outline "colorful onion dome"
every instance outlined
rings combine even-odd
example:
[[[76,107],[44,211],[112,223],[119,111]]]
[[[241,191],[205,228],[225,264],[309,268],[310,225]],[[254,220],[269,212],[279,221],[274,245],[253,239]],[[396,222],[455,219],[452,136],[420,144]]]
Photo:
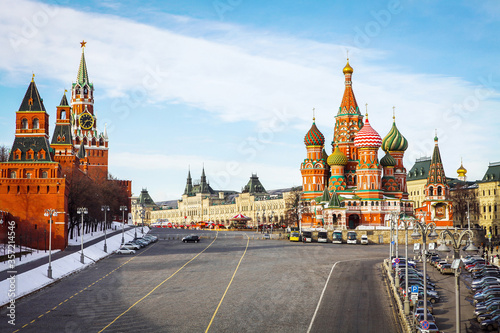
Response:
[[[349,63],[349,59],[347,59],[347,63],[345,67],[343,69],[343,73],[346,74],[348,73],[351,74],[353,73],[353,69],[350,65]]]
[[[327,163],[331,166],[335,165],[339,165],[343,166],[347,165],[348,161],[348,160],[345,154],[336,146],[334,151],[332,153],[328,158]]]
[[[323,134],[322,134],[316,126],[314,120],[311,128],[307,133],[304,140],[306,146],[323,146],[325,141]]]
[[[359,130],[354,139],[354,145],[359,148],[366,148],[370,147],[375,148],[379,148],[382,144],[382,140],[380,136],[371,126],[368,119],[366,117],[364,126]]]
[[[408,142],[404,136],[400,133],[396,126],[395,121],[394,121],[391,129],[387,135],[384,138],[382,142],[382,150],[386,151],[396,151],[400,152],[405,151],[408,147]]]
[[[397,163],[397,162],[391,154],[387,151],[385,156],[380,160],[380,164],[385,167],[390,167],[390,166],[394,167]]]

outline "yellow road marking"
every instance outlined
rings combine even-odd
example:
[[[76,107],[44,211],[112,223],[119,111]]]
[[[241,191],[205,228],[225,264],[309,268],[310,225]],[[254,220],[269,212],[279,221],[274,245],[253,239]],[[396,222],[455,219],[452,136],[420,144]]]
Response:
[[[127,264],[132,260],[141,255],[150,249],[151,249],[151,246],[140,253],[131,258],[116,268],[106,275],[87,287],[83,289],[71,296],[67,299],[60,303],[56,306],[50,310],[46,311],[45,314],[48,314],[53,310],[54,310],[59,306],[68,301],[68,300],[81,293],[89,287],[93,285],[97,282],[101,280],[117,270]],[[20,328],[13,332],[13,333],[17,332],[36,321],[37,317],[31,321],[32,322],[27,323]],[[38,318],[42,317],[44,314],[40,315]],[[154,246],[155,244],[151,245]]]
[[[210,321],[208,326],[205,331],[205,333],[208,332],[217,313],[232,283],[241,263],[247,251],[249,244],[249,239],[248,235],[244,235],[247,237],[247,242],[245,250],[239,261],[239,262],[235,270],[227,287]]]
[[[158,288],[174,276],[185,267],[199,256],[209,248],[217,239],[218,235],[218,230],[217,233],[213,241],[203,250],[187,262],[181,267],[171,275],[156,286],[149,292],[129,307],[129,308],[119,315],[112,321],[102,329],[97,333],[99,333],[103,332],[105,330],[115,322],[122,316],[125,314],[150,295],[151,294]]]

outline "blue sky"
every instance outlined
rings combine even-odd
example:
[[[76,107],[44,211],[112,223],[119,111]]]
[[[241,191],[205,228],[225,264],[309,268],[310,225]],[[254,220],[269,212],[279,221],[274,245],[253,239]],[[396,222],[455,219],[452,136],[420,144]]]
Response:
[[[0,81],[0,144],[11,146],[14,138],[15,115],[34,71],[36,82],[51,120],[51,133],[55,120],[55,108],[64,92],[76,78],[81,51],[79,41],[87,40],[85,52],[90,79],[95,85],[95,110],[98,128],[102,131],[106,122],[110,141],[110,173],[115,177],[132,180],[135,196],[145,187],[156,201],[176,199],[183,193],[188,167],[194,179],[199,179],[203,165],[209,181],[215,189],[241,190],[253,172],[257,173],[267,190],[302,184],[299,167],[306,154],[303,139],[312,122],[312,107],[316,108],[316,124],[326,137],[326,149],[330,154],[334,120],[344,90],[342,70],[348,49],[353,71],[353,87],[359,106],[367,104],[371,123],[383,138],[392,126],[392,106],[396,107],[397,126],[410,143],[404,159],[408,171],[417,157],[432,155],[434,133],[437,129],[446,174],[454,178],[462,157],[470,179],[481,179],[490,162],[500,161],[499,147],[500,69],[496,64],[498,59],[500,6],[496,1],[471,2],[397,1],[254,1],[236,0],[194,1],[87,1],[83,3],[66,0],[39,1],[7,0],[0,3]]]

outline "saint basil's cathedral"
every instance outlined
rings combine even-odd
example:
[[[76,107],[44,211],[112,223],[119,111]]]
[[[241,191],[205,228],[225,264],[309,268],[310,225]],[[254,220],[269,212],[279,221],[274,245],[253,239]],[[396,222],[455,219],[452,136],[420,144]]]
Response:
[[[53,249],[64,249],[68,243],[68,209],[71,181],[65,176],[80,173],[97,182],[110,181],[117,182],[131,198],[131,180],[108,180],[108,138],[107,131],[99,132],[97,128],[97,118],[94,112],[94,85],[89,79],[84,53],[85,42],[83,40],[81,58],[76,82],[72,84],[70,105],[65,93],[56,109],[56,120],[51,142],[49,144],[49,117],[34,80],[34,74],[16,115],[15,138],[7,162],[0,163],[0,215],[4,224],[16,222],[16,237],[21,237],[23,244],[35,248],[47,248],[46,240],[50,236]],[[47,222],[49,218],[43,215],[46,209],[54,209],[58,214],[52,218],[54,222],[51,229]],[[6,237],[3,227],[1,237]],[[130,212],[130,201],[127,205]]]
[[[321,227],[326,228],[353,229],[359,226],[387,226],[391,213],[414,215],[414,202],[408,199],[406,169],[403,163],[404,154],[408,146],[408,142],[398,129],[393,115],[393,123],[389,132],[383,139],[370,124],[367,111],[364,117],[360,112],[352,86],[353,68],[349,65],[349,58],[343,72],[345,79],[345,91],[335,121],[332,149],[332,153],[328,155],[325,150],[325,138],[316,125],[313,117],[313,123],[304,140],[307,152],[307,156],[301,164],[302,184],[302,197],[303,207],[301,217],[302,227]],[[452,225],[451,202],[433,202],[433,199],[443,199],[448,190],[436,138],[432,167],[432,180],[429,180],[425,190],[429,193],[427,205],[420,208],[420,215],[425,216],[428,223],[431,219],[441,226]],[[386,154],[379,160],[378,153],[380,147]]]

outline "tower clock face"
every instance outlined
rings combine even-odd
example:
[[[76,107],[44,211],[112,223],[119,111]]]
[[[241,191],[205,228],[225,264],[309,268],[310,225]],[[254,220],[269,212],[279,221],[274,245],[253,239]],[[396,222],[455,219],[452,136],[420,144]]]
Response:
[[[82,129],[91,129],[94,123],[94,119],[92,115],[88,113],[83,113],[80,117],[79,119],[80,125]]]

